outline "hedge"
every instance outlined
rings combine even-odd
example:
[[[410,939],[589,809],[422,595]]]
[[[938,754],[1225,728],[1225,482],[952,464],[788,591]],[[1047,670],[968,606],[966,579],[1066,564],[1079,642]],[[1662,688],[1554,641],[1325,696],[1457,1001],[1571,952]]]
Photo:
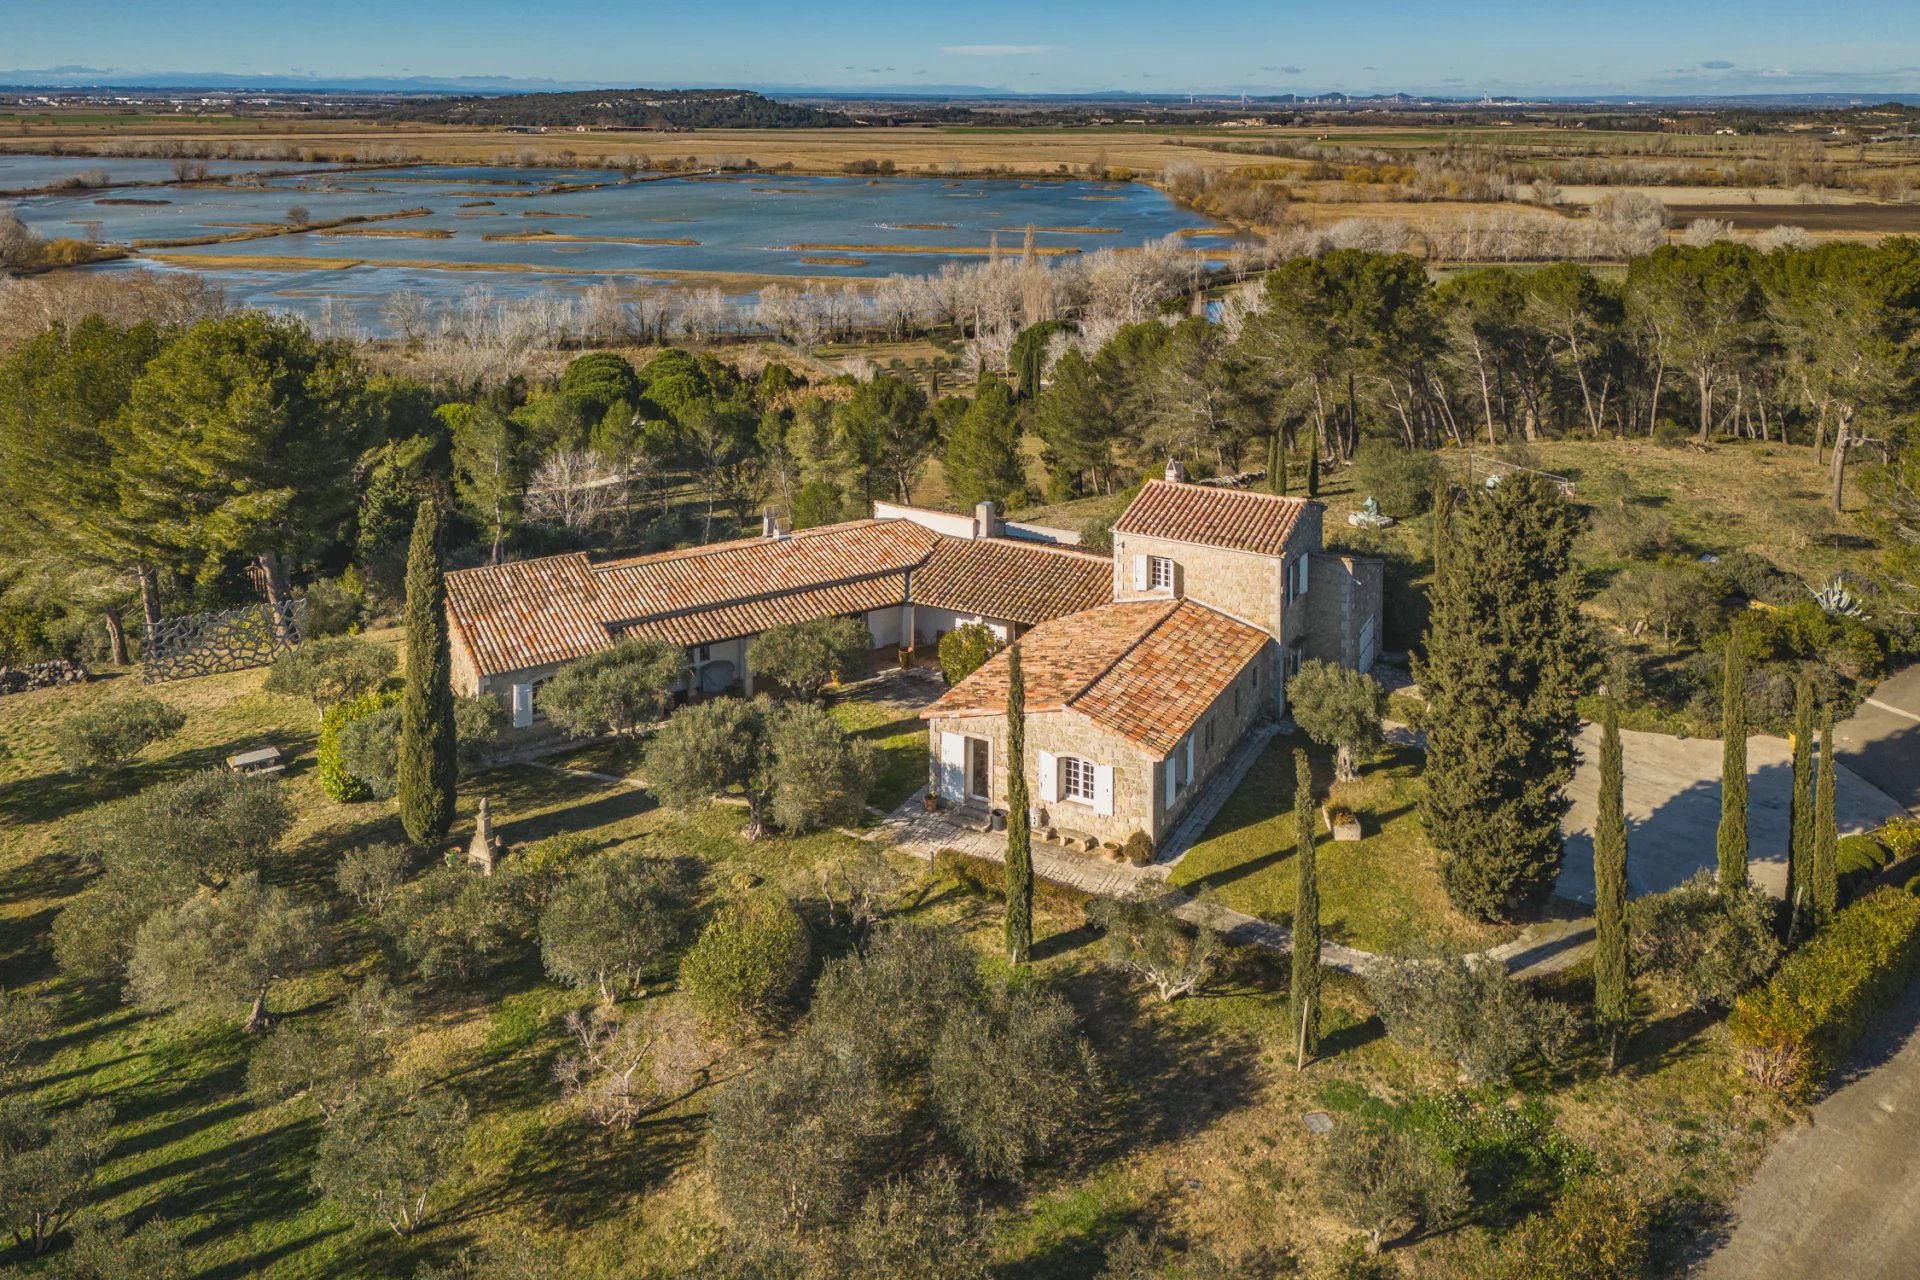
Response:
[[[1768,983],[1741,996],[1728,1023],[1743,1071],[1757,1082],[1796,1100],[1810,1097],[1883,1012],[1898,998],[1920,966],[1920,896],[1884,886],[1837,913],[1831,924],[1789,957]]]
[[[363,781],[346,770],[340,759],[338,733],[345,725],[400,700],[399,692],[374,690],[357,698],[341,701],[323,713],[317,748],[317,768],[320,785],[327,796],[340,803],[363,802],[374,798],[371,788]]]

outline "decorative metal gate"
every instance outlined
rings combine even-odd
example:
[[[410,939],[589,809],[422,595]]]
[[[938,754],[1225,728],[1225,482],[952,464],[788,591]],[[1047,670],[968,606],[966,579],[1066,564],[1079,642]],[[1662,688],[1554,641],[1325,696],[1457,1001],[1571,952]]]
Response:
[[[262,603],[239,608],[161,620],[159,627],[142,639],[142,681],[148,684],[255,668],[271,664],[280,653],[298,646],[302,638],[306,609],[304,599],[293,599],[278,606]]]

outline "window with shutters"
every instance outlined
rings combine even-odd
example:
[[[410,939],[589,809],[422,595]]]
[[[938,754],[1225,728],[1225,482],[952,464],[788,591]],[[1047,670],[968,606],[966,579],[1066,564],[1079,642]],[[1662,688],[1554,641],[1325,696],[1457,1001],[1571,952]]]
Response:
[[[1066,756],[1060,759],[1061,790],[1063,798],[1091,803],[1095,795],[1095,766],[1090,762],[1076,757]]]
[[[1168,557],[1153,556],[1148,558],[1149,584],[1150,589],[1172,591],[1174,584],[1174,562]]]

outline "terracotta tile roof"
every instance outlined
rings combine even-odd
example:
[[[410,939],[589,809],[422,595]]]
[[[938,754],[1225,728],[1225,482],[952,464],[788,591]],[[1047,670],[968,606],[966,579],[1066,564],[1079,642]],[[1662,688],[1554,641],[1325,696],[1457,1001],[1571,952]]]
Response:
[[[1113,525],[1113,531],[1273,555],[1281,555],[1288,536],[1302,511],[1312,504],[1306,499],[1160,480],[1150,481]]]
[[[1039,625],[1019,640],[1028,712],[1076,711],[1163,760],[1270,640],[1268,634],[1188,600],[1112,604]],[[1005,714],[1008,658],[1004,651],[922,711],[922,718]]]
[[[903,603],[906,593],[905,575],[885,575],[852,582],[734,602],[613,626],[616,633],[648,636],[685,646],[710,643],[757,633],[769,627],[867,611]]]
[[[801,532],[779,540],[752,538],[594,564],[579,553],[458,571],[447,575],[452,628],[482,677],[565,661],[607,647],[616,634],[646,634],[689,646],[753,634],[770,626],[874,609],[906,600],[909,570],[915,597],[961,610],[1031,624],[1111,599],[1109,561],[1081,552],[993,540],[976,543],[950,538],[903,519],[854,521]]]
[[[1086,551],[997,538],[974,541],[944,538],[911,579],[914,602],[1030,625],[1103,605],[1113,600],[1111,558]]]
[[[580,552],[447,573],[448,604],[456,633],[466,641],[478,674],[485,675],[563,661],[606,647],[608,641],[589,560]]]

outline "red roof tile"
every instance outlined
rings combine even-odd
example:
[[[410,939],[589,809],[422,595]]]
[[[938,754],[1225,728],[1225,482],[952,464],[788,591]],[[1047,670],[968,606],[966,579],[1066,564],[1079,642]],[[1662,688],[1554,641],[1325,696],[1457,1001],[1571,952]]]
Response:
[[[1159,759],[1167,756],[1270,640],[1266,632],[1184,599],[1113,604],[1041,624],[1019,640],[1028,712],[1076,711]],[[1005,714],[1008,657],[1005,650],[921,712],[923,718]]]
[[[1302,511],[1315,504],[1306,499],[1160,480],[1150,481],[1113,525],[1113,531],[1272,555],[1282,554],[1287,539]]]
[[[1112,602],[1112,563],[1109,557],[1079,550],[1003,539],[977,540],[944,539],[911,578],[914,602],[1030,625]]]
[[[905,601],[910,570],[914,598],[962,611],[1031,624],[1111,599],[1109,560],[1088,553],[996,540],[974,542],[946,537],[908,520],[858,520],[773,539],[752,538],[594,564],[578,553],[448,573],[449,606],[457,638],[470,650],[477,673],[486,676],[571,660],[606,647],[616,634],[645,634],[690,646],[754,634],[770,626],[865,611]]]

